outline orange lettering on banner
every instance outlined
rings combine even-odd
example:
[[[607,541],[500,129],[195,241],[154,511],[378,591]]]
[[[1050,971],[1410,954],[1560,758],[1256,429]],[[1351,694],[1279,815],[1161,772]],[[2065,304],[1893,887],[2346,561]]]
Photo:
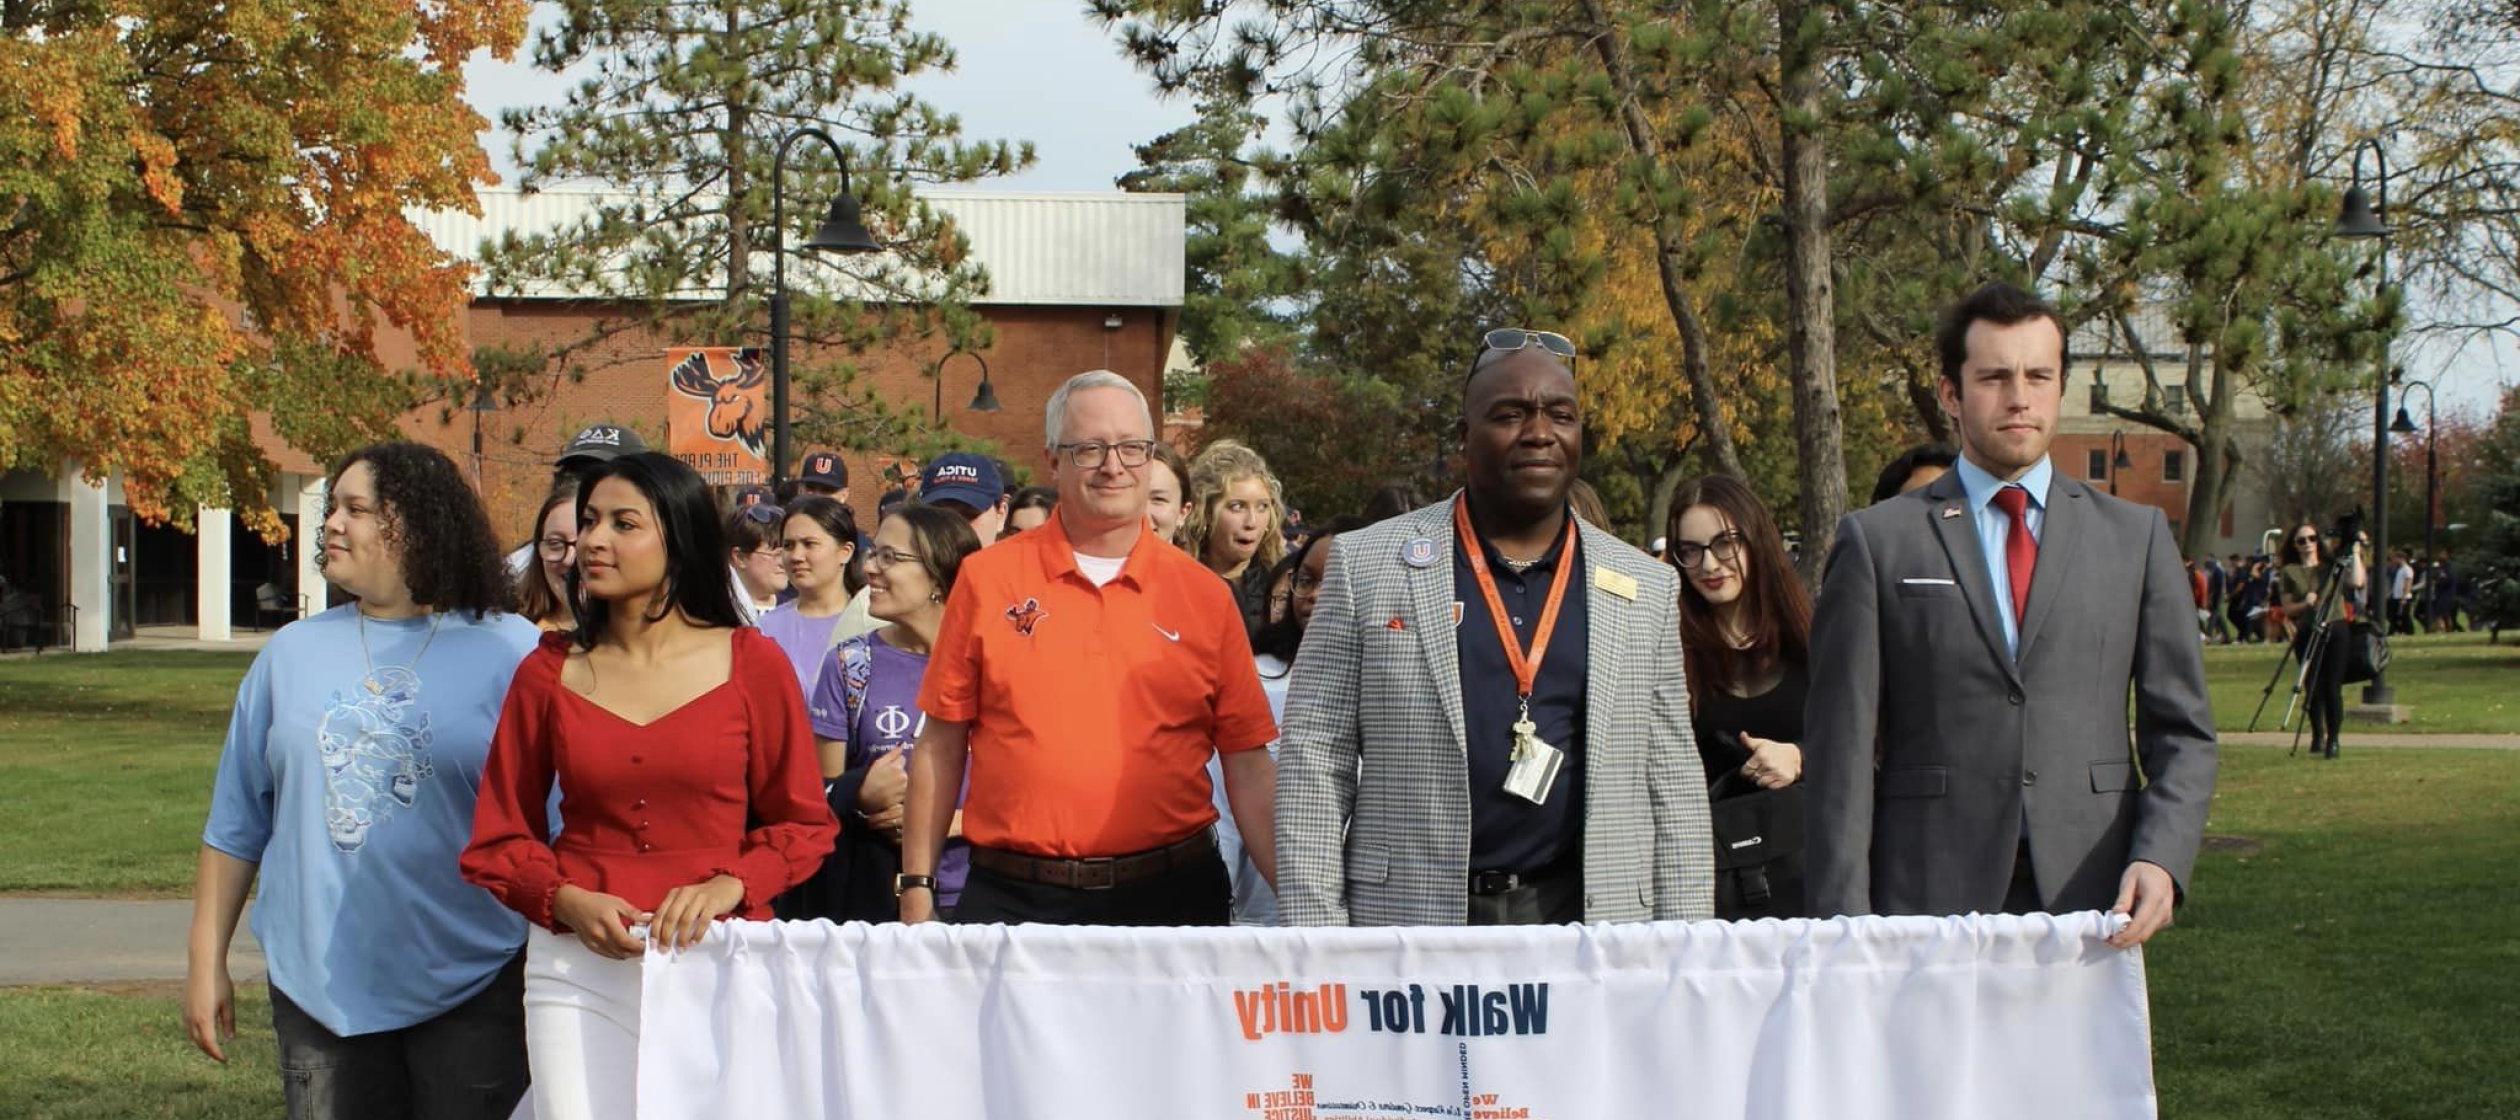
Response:
[[[768,475],[767,457],[771,418],[768,397],[767,352],[760,348],[718,347],[688,347],[666,349],[668,451],[703,475],[712,485],[740,485],[766,482]]]

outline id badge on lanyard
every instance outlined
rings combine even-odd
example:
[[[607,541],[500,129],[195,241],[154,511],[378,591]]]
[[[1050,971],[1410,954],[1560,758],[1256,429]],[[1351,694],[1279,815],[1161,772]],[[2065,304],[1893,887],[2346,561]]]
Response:
[[[1525,651],[1514,631],[1470,523],[1465,502],[1456,501],[1454,509],[1455,527],[1516,681],[1519,706],[1518,720],[1512,725],[1511,764],[1503,787],[1506,793],[1537,805],[1545,803],[1564,765],[1564,751],[1541,738],[1530,715],[1530,701],[1576,560],[1572,553],[1576,529],[1573,517],[1568,517],[1558,563],[1529,652]]]

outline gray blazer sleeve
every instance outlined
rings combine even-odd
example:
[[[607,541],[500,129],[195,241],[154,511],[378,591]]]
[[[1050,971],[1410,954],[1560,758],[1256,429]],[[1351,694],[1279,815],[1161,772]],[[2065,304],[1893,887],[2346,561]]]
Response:
[[[2217,775],[2218,749],[2195,624],[2192,590],[2165,516],[2158,509],[2150,511],[2150,536],[2133,669],[2136,757],[2146,781],[2138,802],[2128,858],[2154,863],[2169,871],[2184,898],[2205,827]]]
[[[1809,804],[1807,879],[1811,912],[1820,917],[1871,913],[1870,845],[1873,829],[1875,756],[1881,683],[1879,602],[1875,564],[1860,523],[1851,515],[1840,520],[1816,607],[1809,653],[1810,688],[1806,706],[1803,747]]]
[[[1286,926],[1347,925],[1343,840],[1356,795],[1360,737],[1358,699],[1361,688],[1361,644],[1354,588],[1345,554],[1333,540],[1322,585],[1291,675],[1277,760],[1276,821],[1279,921]]]
[[[1647,776],[1655,830],[1653,876],[1655,920],[1697,920],[1714,918],[1711,815],[1703,770],[1694,740],[1682,651],[1678,636],[1678,589],[1675,581],[1668,596],[1657,595],[1656,602],[1669,602],[1671,610],[1657,613],[1650,628],[1656,635],[1649,663],[1657,667],[1652,698],[1652,733],[1648,738]]]

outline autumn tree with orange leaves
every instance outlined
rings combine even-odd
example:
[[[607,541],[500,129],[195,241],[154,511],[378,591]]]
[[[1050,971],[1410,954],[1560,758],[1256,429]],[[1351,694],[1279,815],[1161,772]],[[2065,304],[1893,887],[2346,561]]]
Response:
[[[395,417],[472,376],[459,332],[468,274],[405,217],[411,209],[475,209],[474,184],[494,179],[475,132],[487,126],[465,101],[461,63],[478,50],[506,56],[524,33],[525,0],[267,1],[209,5],[173,0],[12,0],[0,9],[0,363],[0,467],[54,471],[69,463],[93,481],[120,470],[128,504],[141,518],[187,523],[196,504],[228,506],[268,538],[285,532],[265,502],[273,467],[251,438],[258,415],[288,444],[322,458],[392,433]],[[406,334],[417,363],[400,367],[380,354],[380,333]]]

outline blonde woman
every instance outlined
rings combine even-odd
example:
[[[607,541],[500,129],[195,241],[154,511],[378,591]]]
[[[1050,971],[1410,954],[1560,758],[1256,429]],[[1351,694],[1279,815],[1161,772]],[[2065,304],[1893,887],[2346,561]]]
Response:
[[[1280,483],[1257,452],[1239,442],[1224,439],[1208,446],[1191,464],[1182,542],[1189,552],[1234,587],[1248,630],[1256,632],[1265,619],[1269,573],[1284,556],[1283,518],[1285,506]]]

